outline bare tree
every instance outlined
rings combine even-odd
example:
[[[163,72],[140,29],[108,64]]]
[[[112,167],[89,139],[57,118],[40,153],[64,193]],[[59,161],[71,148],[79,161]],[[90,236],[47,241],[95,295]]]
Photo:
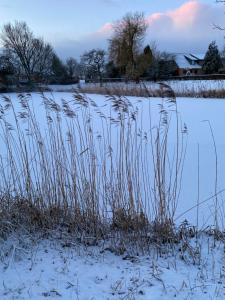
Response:
[[[66,65],[68,76],[71,79],[78,78],[80,74],[80,65],[75,58],[71,57],[66,60]]]
[[[51,78],[51,82],[54,83],[60,84],[67,83],[68,76],[66,66],[63,62],[58,56],[55,52],[53,55],[51,70],[52,70]]]
[[[105,61],[106,53],[104,50],[100,49],[91,49],[93,50],[84,53],[81,57],[81,63],[85,68],[87,77],[95,78],[97,77],[100,81],[100,85],[102,83],[102,79],[105,68]]]
[[[1,39],[5,48],[8,49],[11,54],[15,60],[19,61],[21,68],[23,72],[26,76],[29,81],[33,80],[35,75],[40,74],[44,75],[46,73],[50,66],[53,53],[52,47],[48,44],[46,44],[43,40],[39,38],[35,38],[34,35],[25,22],[20,22],[16,21],[14,25],[10,23],[4,25],[1,36]]]
[[[38,76],[36,77],[43,80],[46,79],[51,75],[52,69],[52,62],[54,54],[54,50],[50,44],[46,43],[41,39],[36,39],[34,40],[35,44],[35,55],[34,53],[33,58],[31,61],[31,76]]]
[[[137,59],[142,51],[142,46],[146,32],[147,26],[143,13],[137,13],[132,14],[130,13],[124,16],[122,19],[115,23],[114,28],[114,32],[113,36],[109,41],[109,56],[116,66],[120,68],[122,73],[123,72],[129,77],[134,77],[136,65],[137,65]]]

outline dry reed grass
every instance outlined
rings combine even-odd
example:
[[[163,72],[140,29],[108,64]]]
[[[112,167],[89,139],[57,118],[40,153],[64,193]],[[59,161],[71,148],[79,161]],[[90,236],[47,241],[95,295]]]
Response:
[[[15,105],[9,96],[3,96],[0,108],[0,138],[4,146],[0,155],[0,236],[5,239],[10,233],[24,230],[31,233],[39,231],[45,233],[58,230],[75,237],[79,240],[95,243],[99,240],[111,240],[121,254],[128,244],[134,247],[148,248],[153,244],[177,243],[181,240],[179,231],[174,224],[174,219],[180,192],[186,149],[185,137],[188,130],[180,120],[177,109],[176,98],[169,86],[161,84],[162,101],[160,107],[158,124],[154,128],[151,119],[151,104],[149,108],[149,132],[144,132],[137,120],[142,117],[139,112],[125,96],[107,95],[107,104],[110,108],[108,116],[90,97],[75,91],[71,102],[63,99],[60,105],[51,97],[40,94],[44,108],[44,117],[42,121],[47,127],[43,130],[31,100],[31,94],[18,94],[18,101],[20,105],[19,113],[16,109]],[[169,153],[170,125],[172,118],[175,123],[175,143],[172,160]],[[100,126],[97,135],[93,118],[98,118]],[[145,94],[149,97],[148,91],[144,85]],[[8,113],[13,117],[8,121]],[[92,115],[94,109],[96,116]]]
[[[79,87],[79,91],[82,93],[96,94],[107,95],[128,96],[143,97],[158,97],[160,98],[165,96],[161,88],[161,84],[167,84],[164,82],[156,82],[149,84],[145,81],[138,83],[129,83],[125,84],[117,83],[112,84],[108,83],[100,87],[99,84],[86,84]],[[225,99],[225,90],[223,86],[218,85],[218,88],[205,89],[204,85],[199,84],[199,86],[189,86],[179,87],[179,82],[178,80],[176,90],[176,97],[199,98],[212,98]]]

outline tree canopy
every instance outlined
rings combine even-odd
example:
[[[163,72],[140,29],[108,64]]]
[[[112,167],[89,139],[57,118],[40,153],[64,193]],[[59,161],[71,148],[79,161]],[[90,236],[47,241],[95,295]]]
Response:
[[[35,76],[39,76],[41,75],[46,76],[47,73],[49,73],[49,69],[51,65],[51,61],[53,56],[53,50],[51,46],[47,43],[45,43],[43,39],[35,37],[33,33],[25,22],[19,22],[17,21],[13,24],[9,23],[4,25],[1,36],[1,39],[5,48],[9,51],[8,52],[19,65],[20,65],[18,69],[26,76],[29,81],[33,80]]]
[[[143,13],[137,13],[132,14],[130,13],[126,15],[120,20],[114,24],[113,31],[114,29],[113,37],[109,41],[109,56],[116,66],[120,68],[121,72],[125,74],[128,78],[133,78],[136,76],[138,64],[140,60],[139,56],[143,50],[142,48],[147,28],[147,25]]]
[[[202,68],[203,70],[206,74],[210,74],[217,73],[219,69],[223,66],[222,63],[221,57],[217,46],[215,41],[212,41],[209,46],[204,59],[204,63]]]

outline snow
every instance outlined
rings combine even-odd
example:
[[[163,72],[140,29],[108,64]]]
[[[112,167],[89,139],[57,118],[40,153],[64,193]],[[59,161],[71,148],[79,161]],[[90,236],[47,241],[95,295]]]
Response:
[[[76,244],[68,245],[55,241],[40,241],[26,249],[19,248],[15,240],[7,241],[15,248],[14,255],[11,251],[0,263],[0,300],[26,300],[31,299],[40,300],[44,299],[83,300],[124,300],[135,299],[146,300],[195,299],[203,300],[212,299],[225,299],[225,265],[223,247],[218,242],[214,248],[212,239],[203,238],[201,246],[201,264],[194,263],[188,255],[183,261],[179,255],[159,255],[155,252],[147,256],[118,256],[100,247],[85,248]]]
[[[167,84],[177,93],[182,94],[186,94],[190,93],[193,95],[201,92],[215,90],[225,90],[225,80],[177,80],[174,80],[165,82]]]
[[[191,244],[193,248],[188,248],[184,253],[176,248],[174,252],[154,249],[147,255],[138,254],[130,257],[128,252],[122,256],[118,256],[111,252],[103,245],[87,248],[78,244],[74,241],[68,243],[62,239],[37,240],[33,237],[24,237],[20,240],[14,237],[5,242],[0,241],[0,300],[53,299],[74,300],[129,300],[133,299],[154,300],[186,299],[190,300],[225,299],[225,266],[224,243],[214,240],[211,236],[202,235],[198,240],[192,239]],[[183,183],[176,217],[196,205],[198,189],[198,146],[200,153],[200,160],[199,164],[200,180],[199,189],[201,202],[215,193],[215,159],[213,143],[209,125],[205,120],[209,120],[212,127],[217,148],[218,162],[218,190],[225,188],[225,142],[223,129],[225,125],[224,113],[225,109],[225,101],[216,99],[204,99],[178,98],[177,103],[179,114],[188,127],[188,145],[183,177]],[[143,129],[149,129],[149,122],[148,111],[151,106],[153,124],[157,121],[159,108],[162,99],[156,98],[149,99],[133,97],[128,97],[133,105],[138,107],[142,113]],[[214,198],[200,205],[199,223],[202,229],[207,225],[213,225],[213,218]],[[40,94],[33,92],[32,96],[34,109],[40,122],[44,127],[43,118],[44,114]],[[109,112],[109,107],[105,101],[105,97],[100,95],[89,95],[103,112]],[[191,224],[196,225],[196,207],[176,220],[179,225],[186,217]],[[73,94],[54,92],[45,95],[53,98],[58,102],[62,99],[71,100]],[[224,229],[224,192],[218,196],[222,221]],[[20,108],[15,94],[11,94],[17,113]],[[94,126],[96,126],[96,135],[98,128],[98,119],[93,117]],[[174,144],[174,138],[172,133],[170,144]],[[9,122],[11,117],[8,112]]]
[[[192,80],[188,79],[190,80],[174,80],[164,81],[164,83],[170,86],[174,91],[174,92],[179,94],[180,95],[187,95],[191,93],[193,96],[198,93],[206,91],[217,90],[225,90],[225,80]],[[151,90],[155,91],[158,87],[157,83],[147,82],[146,83],[147,87]]]
[[[225,196],[225,184],[224,180],[225,176],[225,142],[223,129],[225,125],[224,113],[225,109],[225,104],[224,100],[212,99],[177,98],[177,106],[180,117],[187,126],[188,130],[187,145],[187,151],[185,160],[181,190],[180,196],[176,213],[176,220],[179,225],[185,218],[193,225],[197,225],[197,212],[198,188],[199,190],[200,213],[198,222],[201,229],[214,224],[214,219],[215,197],[211,197],[215,194],[216,164],[215,149],[214,150],[213,140],[209,125],[211,125],[216,145],[218,163],[217,178],[217,186],[219,210],[219,222],[222,228],[225,228],[224,220],[225,214],[224,198]],[[142,127],[142,131],[149,132],[149,110],[151,107],[152,117],[152,126],[158,122],[159,112],[159,105],[163,99],[157,98],[145,99],[147,98],[128,97],[134,107],[138,107],[139,111],[142,116],[142,122],[138,124]],[[93,109],[93,122],[96,138],[102,127],[101,117],[100,119],[97,112],[99,110],[109,116],[110,110],[110,106],[105,97],[101,95],[89,95],[90,98],[95,101],[98,107]],[[32,95],[34,109],[41,124],[44,131],[44,112],[40,94],[34,92]],[[53,97],[56,101],[60,103],[61,99],[72,100],[72,93],[46,93],[46,97]],[[171,133],[169,142],[169,146],[172,148],[176,142],[172,123],[171,126]],[[15,94],[10,94],[11,97],[15,103],[17,112],[21,109]],[[200,179],[198,184],[198,147],[199,149],[199,169]],[[112,135],[115,140],[117,136],[116,126]],[[8,114],[8,121],[13,122],[9,112]],[[1,153],[5,150],[2,146]]]
[[[204,60],[205,56],[205,53],[201,53],[199,54],[191,54],[191,56],[198,60]]]
[[[194,61],[193,57],[192,57],[188,54],[176,54],[175,57],[176,64],[177,64],[179,68],[184,69],[191,69],[195,68],[197,69],[201,69],[201,66],[195,62]],[[192,65],[190,62],[187,58],[191,59],[194,63]]]
[[[225,80],[187,80],[175,80],[163,81],[164,83],[170,85],[176,94],[186,96],[191,94],[193,96],[206,91],[219,90],[225,90]],[[134,83],[114,82],[103,83],[103,87],[112,88],[121,88],[125,90],[128,90],[132,88],[143,88],[143,83],[138,84]],[[49,85],[48,87],[51,91],[56,92],[69,92],[74,90],[78,88],[78,85]],[[149,81],[144,82],[148,89],[153,92],[159,90],[160,88],[158,83]],[[95,88],[95,87],[99,88],[99,83],[83,83],[79,85],[83,88]]]
[[[70,91],[76,88],[77,88],[77,84],[60,85],[58,85],[60,84],[52,84],[47,86],[51,91],[55,92],[66,91]]]

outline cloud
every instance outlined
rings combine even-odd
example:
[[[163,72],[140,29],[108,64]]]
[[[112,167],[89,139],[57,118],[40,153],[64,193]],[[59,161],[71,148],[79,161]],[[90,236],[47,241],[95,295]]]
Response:
[[[180,30],[190,27],[195,21],[199,16],[201,14],[203,7],[204,9],[203,5],[196,1],[191,1],[189,2],[184,4],[180,7],[176,9],[175,10],[164,14],[165,15],[169,18],[170,18],[173,23],[174,27],[179,29]]]
[[[224,7],[220,5],[209,5],[196,0],[192,0],[185,3],[176,9],[164,12],[160,12],[152,14],[146,17],[148,28],[146,42],[155,41],[161,50],[164,50],[172,52],[184,52],[188,51],[199,52],[205,52],[209,44],[212,40],[216,40],[221,47],[224,39],[222,32],[214,29],[212,24],[216,23],[220,25],[224,25]],[[109,22],[103,25],[99,30],[89,35],[84,37],[78,41],[64,41],[63,43],[64,47],[67,47],[67,52],[73,54],[78,57],[80,55],[85,51],[97,47],[107,48],[107,41],[112,34],[113,24]]]
[[[223,34],[215,29],[213,25],[216,22],[222,24],[224,20],[224,13],[220,5],[207,5],[195,0],[187,2],[175,10],[162,13],[156,13],[147,17],[147,22],[149,26],[148,33],[148,38],[151,38],[157,41],[161,48],[168,49],[173,52],[188,51],[205,51],[209,43],[213,40],[217,40],[220,45],[223,43]]]
[[[55,47],[57,52],[60,57],[64,58],[64,59],[70,56],[75,57],[78,59],[84,52],[90,50],[94,48],[98,48],[107,49],[108,40],[110,37],[112,33],[113,24],[111,23],[106,23],[100,28],[95,32],[85,36],[82,38],[78,40],[67,39],[62,41],[55,42],[54,47]]]
[[[55,48],[57,53],[61,58],[65,59],[70,56],[79,59],[82,54],[86,51],[88,51],[94,48],[95,48],[107,49],[108,40],[109,36],[108,35],[107,30],[105,30],[106,27],[100,29],[96,32],[92,34],[86,36],[81,39],[78,40],[68,39],[61,40],[54,43],[53,44],[54,48]]]
[[[104,35],[108,36],[108,35],[112,33],[113,28],[113,24],[108,22],[109,23],[105,23],[97,32],[97,34]]]

